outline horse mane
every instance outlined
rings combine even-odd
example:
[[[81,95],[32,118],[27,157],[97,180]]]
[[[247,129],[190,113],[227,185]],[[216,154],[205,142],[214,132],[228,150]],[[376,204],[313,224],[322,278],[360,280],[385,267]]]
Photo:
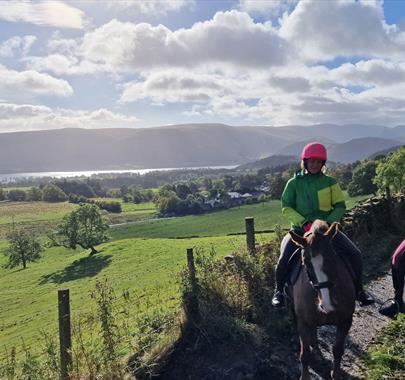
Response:
[[[311,227],[310,232],[312,232],[312,234],[323,234],[327,231],[329,227],[327,223],[328,222],[326,222],[322,220],[318,219],[314,221]]]

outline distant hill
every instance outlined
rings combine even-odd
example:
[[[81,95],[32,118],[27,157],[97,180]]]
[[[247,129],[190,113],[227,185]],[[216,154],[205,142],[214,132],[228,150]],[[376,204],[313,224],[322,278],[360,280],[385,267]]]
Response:
[[[371,137],[367,138],[354,139],[348,142],[341,144],[336,144],[328,147],[329,154],[330,160],[344,163],[355,162],[353,161],[364,159],[376,152],[391,148],[398,145],[398,141],[394,140],[390,140],[381,138],[375,138]]]
[[[371,156],[367,157],[367,159],[374,159],[378,156],[385,156],[392,152],[393,152],[404,146],[405,146],[405,145],[400,145],[394,146],[387,149],[382,150],[372,154]]]
[[[327,147],[328,153],[328,161],[331,161],[343,163],[348,163],[367,158],[374,153],[389,149],[399,145],[397,140],[372,137],[367,137],[363,138],[353,139],[347,142],[338,144],[322,138],[317,140],[323,143]],[[293,155],[295,151],[297,159],[303,148],[310,140],[305,141],[297,142],[282,148],[278,152],[278,153],[282,152],[288,155]]]
[[[255,169],[272,168],[284,166],[290,164],[299,164],[299,160],[297,156],[287,155],[273,155],[253,162],[238,166],[237,169]]]
[[[192,124],[134,129],[69,129],[8,133],[0,134],[0,173],[51,171],[102,170],[143,168],[168,168],[243,164],[276,154],[298,156],[305,142],[316,140],[323,142],[329,146],[331,159],[344,162],[365,158],[377,151],[405,142],[405,127],[387,128],[379,126],[349,125],[340,126],[330,125],[271,127],[233,127],[221,124]],[[389,139],[380,137],[389,135]]]

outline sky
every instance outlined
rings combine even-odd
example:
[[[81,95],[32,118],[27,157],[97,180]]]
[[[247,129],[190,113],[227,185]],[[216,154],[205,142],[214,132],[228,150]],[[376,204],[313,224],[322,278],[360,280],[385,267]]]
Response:
[[[388,126],[405,125],[405,0],[177,0],[155,1],[149,0],[11,1],[1,0],[0,5],[0,132],[69,128],[143,128],[175,124],[220,123],[237,126],[274,126],[319,124],[323,123],[381,125]]]

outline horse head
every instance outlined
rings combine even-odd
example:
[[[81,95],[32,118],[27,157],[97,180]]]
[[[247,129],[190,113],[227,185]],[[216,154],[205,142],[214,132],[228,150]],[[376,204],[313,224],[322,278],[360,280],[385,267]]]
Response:
[[[301,247],[301,253],[302,261],[306,269],[309,280],[313,288],[317,291],[318,297],[318,304],[319,310],[323,313],[328,313],[335,310],[330,294],[330,289],[333,285],[333,281],[336,268],[335,263],[335,254],[330,243],[332,239],[338,231],[340,227],[339,223],[335,222],[329,227],[327,223],[320,220],[316,220],[309,231],[303,236],[298,235],[290,230],[291,237],[295,244]]]

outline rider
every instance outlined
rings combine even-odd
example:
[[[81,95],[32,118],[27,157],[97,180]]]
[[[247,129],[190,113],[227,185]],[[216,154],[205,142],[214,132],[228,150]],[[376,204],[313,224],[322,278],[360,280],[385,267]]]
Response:
[[[394,300],[390,305],[381,309],[380,313],[389,317],[393,317],[399,312],[405,313],[404,296],[405,270],[405,240],[403,240],[401,244],[397,247],[392,257],[391,262],[392,276],[393,286],[395,291],[395,295]]]
[[[328,223],[339,222],[346,210],[343,194],[340,187],[334,178],[324,174],[323,169],[327,159],[327,149],[320,143],[314,142],[305,146],[301,155],[301,166],[302,170],[297,172],[293,178],[288,181],[282,195],[282,214],[291,221],[292,230],[298,234],[302,235],[309,230],[314,220],[321,219]],[[358,299],[362,305],[372,304],[375,300],[363,290],[362,281],[362,263],[360,251],[344,233],[338,232],[333,239],[333,246],[336,251],[348,260],[355,274],[355,286]],[[273,306],[278,307],[283,305],[284,301],[283,289],[288,273],[288,262],[292,255],[299,247],[291,240],[290,233],[283,238],[280,248],[281,252],[276,269],[276,290],[272,300]]]

